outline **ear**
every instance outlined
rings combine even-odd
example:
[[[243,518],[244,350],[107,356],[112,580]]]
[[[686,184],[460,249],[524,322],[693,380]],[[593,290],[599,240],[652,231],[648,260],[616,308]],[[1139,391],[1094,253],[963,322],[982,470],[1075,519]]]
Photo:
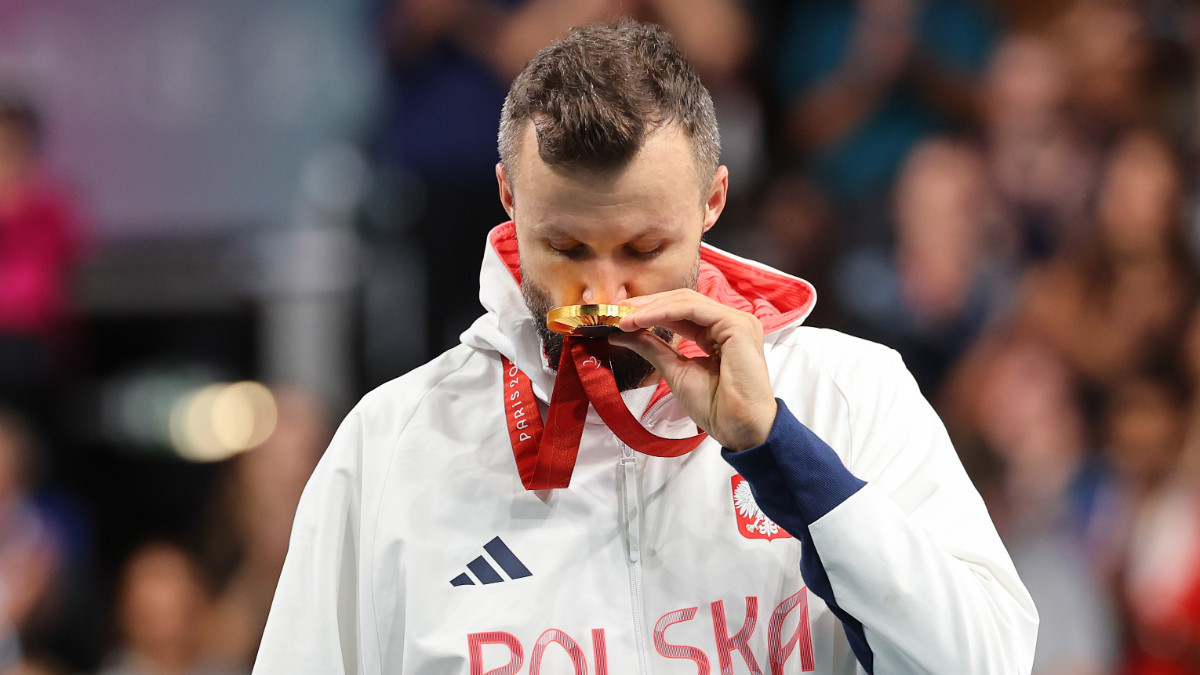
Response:
[[[495,168],[499,191],[500,200],[504,209],[507,213],[510,219],[515,220],[514,197],[512,185],[507,174],[507,170],[503,162],[498,162]]]
[[[704,232],[708,232],[716,223],[723,210],[726,203],[728,188],[728,168],[724,165],[720,165],[716,171],[705,201]]]

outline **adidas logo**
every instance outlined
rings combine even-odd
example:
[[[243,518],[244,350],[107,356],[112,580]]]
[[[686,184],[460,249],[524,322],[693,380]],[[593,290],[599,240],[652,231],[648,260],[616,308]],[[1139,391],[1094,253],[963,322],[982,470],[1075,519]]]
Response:
[[[531,576],[531,573],[499,537],[497,536],[482,547],[489,558],[512,580]],[[460,586],[475,585],[477,579],[479,584],[491,584],[506,581],[483,554],[466,564],[470,574],[463,572],[450,581],[452,586]]]

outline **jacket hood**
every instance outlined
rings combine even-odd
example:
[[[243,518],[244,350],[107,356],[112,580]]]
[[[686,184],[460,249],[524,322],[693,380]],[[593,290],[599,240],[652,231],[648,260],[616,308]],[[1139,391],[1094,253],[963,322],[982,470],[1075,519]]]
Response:
[[[535,395],[541,400],[549,400],[556,372],[546,361],[533,319],[524,302],[520,287],[520,269],[515,224],[509,221],[494,228],[489,235],[480,274],[480,300],[487,312],[460,336],[463,343],[476,348],[499,352],[530,377]],[[702,242],[698,286],[698,291],[728,306],[755,314],[762,321],[768,344],[784,328],[801,324],[816,302],[816,291],[808,282],[756,262],[744,259]],[[685,340],[680,349],[685,355],[694,356],[702,354],[693,342]]]

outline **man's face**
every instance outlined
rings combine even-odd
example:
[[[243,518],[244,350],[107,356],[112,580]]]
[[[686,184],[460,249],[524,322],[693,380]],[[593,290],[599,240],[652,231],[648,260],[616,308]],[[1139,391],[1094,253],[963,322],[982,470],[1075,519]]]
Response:
[[[620,304],[624,299],[680,288],[696,288],[701,237],[715,222],[725,202],[727,170],[721,166],[708,189],[702,189],[687,134],[672,125],[653,132],[627,167],[604,173],[549,168],[539,157],[533,125],[528,123],[517,161],[515,191],[503,164],[496,167],[502,203],[516,223],[524,299],[535,319],[549,361],[556,365],[562,350],[562,337],[545,328],[546,313],[554,307],[572,304]],[[628,350],[613,350],[613,371],[622,390],[639,385],[653,370],[647,362]],[[670,340],[670,333],[660,330],[660,336]]]

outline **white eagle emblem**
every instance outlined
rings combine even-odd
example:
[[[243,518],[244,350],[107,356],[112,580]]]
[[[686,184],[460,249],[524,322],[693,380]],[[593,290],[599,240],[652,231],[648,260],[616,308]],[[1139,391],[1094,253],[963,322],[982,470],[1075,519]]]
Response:
[[[752,493],[749,483],[744,480],[737,482],[733,496],[734,504],[741,521],[748,532],[756,532],[760,535],[769,537],[779,534],[780,527],[766,516],[758,505]]]

